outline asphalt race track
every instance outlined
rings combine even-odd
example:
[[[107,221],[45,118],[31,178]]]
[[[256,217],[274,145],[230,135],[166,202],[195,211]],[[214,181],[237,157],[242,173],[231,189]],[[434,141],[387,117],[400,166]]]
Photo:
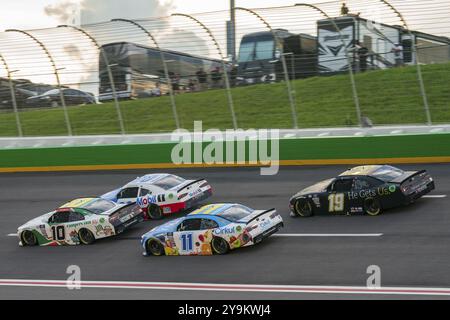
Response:
[[[284,236],[273,237],[258,246],[237,250],[226,256],[194,257],[143,257],[139,241],[141,235],[162,222],[158,221],[144,222],[116,238],[99,241],[92,246],[19,248],[17,238],[8,235],[17,231],[17,227],[30,219],[54,209],[59,205],[79,196],[95,196],[122,185],[135,177],[152,171],[133,171],[113,172],[0,174],[0,279],[55,280],[67,280],[66,268],[70,265],[77,265],[81,268],[83,281],[147,282],[195,284],[274,285],[285,286],[364,287],[369,276],[366,272],[368,265],[380,266],[382,287],[450,288],[450,165],[438,165],[400,166],[406,169],[427,169],[436,180],[437,189],[432,193],[435,197],[423,198],[413,205],[383,213],[379,217],[359,216],[317,216],[305,219],[289,217],[288,200],[298,190],[320,180],[335,176],[347,168],[342,166],[310,167],[283,167],[277,176],[260,176],[259,168],[211,169],[182,169],[169,171],[187,178],[205,177],[212,185],[215,193],[210,202],[239,202],[258,209],[277,208],[285,220]],[[322,293],[229,291],[219,290],[212,291],[121,288],[86,288],[71,291],[66,288],[9,286],[0,286],[0,299],[28,298],[51,299],[59,298],[204,299],[210,298],[231,299],[295,299],[354,298],[358,299],[391,298],[450,298],[450,296],[350,294],[335,292]]]

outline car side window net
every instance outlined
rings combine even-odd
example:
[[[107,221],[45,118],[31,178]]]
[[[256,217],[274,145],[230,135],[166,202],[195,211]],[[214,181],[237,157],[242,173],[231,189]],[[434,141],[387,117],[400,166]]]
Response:
[[[153,193],[151,191],[147,189],[141,188],[139,194],[140,197]]]
[[[217,222],[214,221],[209,219],[202,219],[201,224],[201,230],[205,230],[214,229],[219,227],[217,223]]]
[[[121,191],[118,196],[119,199],[134,198],[136,198],[138,193],[139,188],[135,187],[136,188],[127,188]]]
[[[334,182],[333,189],[334,192],[347,192],[352,190],[353,184],[353,179],[339,179]]]
[[[191,231],[200,230],[201,224],[201,219],[187,219],[189,220],[185,220],[178,228],[178,231],[182,231],[180,232],[187,231]]]
[[[69,222],[69,212],[57,212],[50,218],[49,222],[52,223],[65,223]]]
[[[370,183],[367,180],[358,178],[359,179],[355,179],[354,185],[353,189],[356,190],[363,190],[370,189],[371,187]]]
[[[81,214],[77,212],[71,212],[69,216],[69,222],[72,222],[81,221],[85,220],[84,216]]]

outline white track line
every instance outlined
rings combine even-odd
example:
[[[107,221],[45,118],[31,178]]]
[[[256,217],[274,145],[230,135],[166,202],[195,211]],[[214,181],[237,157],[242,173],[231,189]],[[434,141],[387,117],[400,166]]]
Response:
[[[423,196],[423,198],[445,198],[448,196],[446,195],[427,195]]]
[[[11,233],[6,236],[10,237],[17,237],[17,234],[15,233]]]
[[[275,234],[271,236],[274,237],[380,237],[384,235],[382,233],[372,234],[284,234],[280,233],[282,234]]]
[[[287,285],[260,285],[238,284],[216,284],[194,283],[143,282],[118,282],[96,281],[90,281],[70,282],[58,280],[30,280],[0,279],[0,286],[37,287],[43,287],[66,288],[70,286],[78,285],[83,288],[133,289],[162,290],[201,291],[220,291],[225,292],[229,291],[234,292],[264,292],[287,293],[309,293],[332,294],[364,294],[371,295],[375,294],[394,295],[420,295],[443,296],[450,296],[450,288],[391,287],[372,288],[364,287],[342,286],[309,286]]]

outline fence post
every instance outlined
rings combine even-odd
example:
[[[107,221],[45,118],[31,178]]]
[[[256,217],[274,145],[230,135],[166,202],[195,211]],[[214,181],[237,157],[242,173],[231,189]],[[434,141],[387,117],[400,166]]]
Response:
[[[67,130],[68,136],[73,136],[72,128],[68,112],[60,79],[58,69],[56,65],[55,61],[50,53],[44,44],[30,33],[22,30],[13,29],[9,29],[4,32],[17,32],[23,34],[31,39],[39,45],[49,59],[54,72],[59,92],[60,99],[62,106],[64,114]]]
[[[70,28],[81,33],[89,39],[96,47],[99,51],[106,66],[108,75],[110,82],[114,102],[116,110],[118,116],[118,120],[121,133],[123,136],[126,132],[123,117],[120,106],[117,94],[116,87],[113,75],[110,64],[109,65],[109,60],[103,48],[99,44],[97,40],[86,31],[84,29],[73,26],[61,25],[60,27]]]
[[[413,59],[417,70],[417,76],[419,84],[421,94],[423,102],[427,121],[427,125],[432,125],[432,119],[427,96],[426,89],[424,83],[421,67],[419,62],[419,58],[417,50],[415,38],[401,12],[396,9],[391,3],[385,0],[379,0],[390,8],[399,18],[403,24],[404,27],[411,39],[411,43]]]
[[[180,122],[177,110],[176,102],[168,69],[167,63],[164,53],[160,47],[158,42],[154,36],[144,27],[140,24],[135,21],[127,19],[113,19],[110,21],[117,22],[122,22],[129,23],[135,26],[145,33],[149,37],[156,47],[159,50],[166,80],[168,85],[170,98],[172,109],[173,114],[177,130],[180,129]]]
[[[2,62],[6,70],[8,79],[10,92],[12,101],[13,110],[15,115],[16,125],[17,130],[19,137],[23,137],[23,132],[20,117],[18,110],[17,102],[15,94],[14,82],[13,82],[11,74],[15,71],[10,70],[8,65],[4,57],[0,54],[0,59]]]
[[[282,64],[284,76],[288,92],[288,96],[290,104],[294,129],[298,129],[298,120],[295,100],[293,94],[291,82],[289,76],[285,55],[282,52],[280,57]],[[277,44],[279,43],[279,37],[273,29],[271,25],[260,15],[256,12],[250,9],[241,7],[236,7],[235,10],[241,10],[249,13],[253,15],[259,19],[269,30],[272,34]]]
[[[238,127],[237,119],[235,114],[234,103],[232,96],[230,83],[229,81],[229,77],[225,62],[224,63],[225,58],[219,45],[215,37],[209,28],[200,21],[194,17],[190,15],[178,13],[175,13],[171,16],[176,16],[185,17],[197,23],[200,27],[204,29],[208,35],[212,40],[220,56],[222,61],[222,65],[226,87],[227,95],[229,106],[230,111],[232,118],[233,128],[237,131]]]
[[[302,6],[311,8],[317,11],[321,14],[326,18],[330,20],[337,32],[339,33],[341,42],[342,42],[345,52],[347,61],[349,68],[349,75],[351,83],[353,99],[354,101],[357,117],[359,126],[362,127],[361,110],[359,96],[357,91],[356,82],[354,75],[353,66],[346,43],[345,43],[342,32],[336,23],[335,18],[331,18],[325,11],[316,6],[311,4],[299,3],[294,6]]]

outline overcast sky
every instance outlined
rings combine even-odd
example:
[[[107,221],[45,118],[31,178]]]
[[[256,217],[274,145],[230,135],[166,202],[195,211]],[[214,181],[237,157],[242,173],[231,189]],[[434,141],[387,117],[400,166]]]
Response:
[[[143,18],[151,16],[160,16],[165,12],[171,12],[176,11],[188,13],[193,13],[228,9],[229,5],[229,0],[14,0],[0,0],[0,30],[11,28],[30,29],[49,27],[53,27],[60,24],[61,15],[58,15],[58,9],[66,7],[71,2],[84,2],[84,6],[89,9],[88,14],[91,21],[95,19],[95,22],[103,21],[118,17],[125,18]],[[290,5],[296,2],[292,0],[236,0],[237,5],[249,7],[266,7],[284,5]]]
[[[83,22],[93,23],[107,21],[114,18],[143,18],[168,15],[173,12],[196,13],[221,10],[227,10],[229,6],[229,0],[0,0],[0,31],[10,28],[27,29],[54,27],[62,23],[69,24],[73,23],[64,20],[71,8],[70,3],[82,4],[83,8]],[[390,0],[399,10],[403,12],[412,28],[435,34],[450,36],[450,0]],[[325,3],[331,0],[236,0],[236,6],[252,8],[293,5],[298,2],[307,3]],[[389,13],[389,9],[377,0],[361,0],[360,4],[367,3],[368,13],[374,10],[374,6]],[[379,16],[377,20],[382,20],[384,16]],[[423,7],[425,12],[420,12]]]

